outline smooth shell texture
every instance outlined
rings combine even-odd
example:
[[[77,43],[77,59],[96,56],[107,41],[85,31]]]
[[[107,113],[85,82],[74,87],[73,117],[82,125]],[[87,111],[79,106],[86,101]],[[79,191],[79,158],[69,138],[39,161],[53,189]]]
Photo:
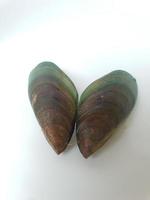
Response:
[[[48,62],[41,63],[30,72],[29,79],[28,92],[30,101],[35,114],[38,121],[45,135],[47,140],[51,145],[57,154],[63,152],[71,138],[74,128],[76,115],[78,96],[77,91],[74,85],[67,75],[58,67],[54,63]]]
[[[110,137],[114,128],[129,114],[133,107],[135,103],[137,96],[137,84],[135,79],[128,73],[124,71],[118,70],[112,72],[105,76],[95,81],[91,84],[87,88],[83,93],[80,99],[77,120],[77,142],[80,150],[84,157],[87,158],[101,147]]]

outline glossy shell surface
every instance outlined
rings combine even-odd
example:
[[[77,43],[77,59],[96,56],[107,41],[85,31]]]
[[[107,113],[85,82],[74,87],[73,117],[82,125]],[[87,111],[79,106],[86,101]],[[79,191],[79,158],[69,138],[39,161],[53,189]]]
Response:
[[[77,142],[80,150],[84,157],[87,158],[96,151],[109,139],[112,134],[112,130],[117,127],[117,126],[122,120],[126,118],[131,111],[134,106],[137,96],[137,85],[136,81],[130,74],[126,72],[121,70],[117,70],[112,72],[105,76],[95,81],[91,84],[86,89],[81,96],[79,104],[77,120]]]
[[[41,63],[30,72],[29,79],[28,92],[30,101],[34,112],[37,119],[49,144],[51,145],[57,154],[59,154],[64,151],[71,138],[74,128],[75,123],[77,106],[78,96],[77,91],[73,83],[67,75],[57,66],[54,63],[48,62]]]

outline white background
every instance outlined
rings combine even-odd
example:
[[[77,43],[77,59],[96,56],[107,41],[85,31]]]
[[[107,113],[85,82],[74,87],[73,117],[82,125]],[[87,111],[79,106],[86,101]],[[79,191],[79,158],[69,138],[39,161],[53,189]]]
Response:
[[[150,0],[49,0],[0,0],[0,125],[1,129],[0,134],[0,200],[7,200],[124,200],[150,200],[150,84]],[[40,62],[45,61],[52,61],[68,74],[75,84],[80,94],[91,82],[115,69],[121,69],[126,70],[136,77],[139,88],[139,93],[138,100],[134,109],[129,117],[118,129],[115,134],[105,146],[94,155],[87,160],[83,158],[78,149],[76,143],[75,134],[67,150],[60,156],[56,155],[46,141],[35,118],[29,102],[27,92],[28,76],[31,69]]]

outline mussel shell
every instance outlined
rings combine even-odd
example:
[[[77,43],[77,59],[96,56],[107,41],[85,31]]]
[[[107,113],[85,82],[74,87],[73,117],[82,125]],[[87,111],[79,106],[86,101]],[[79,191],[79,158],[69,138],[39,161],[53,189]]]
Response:
[[[121,70],[117,70],[112,72],[105,76],[95,81],[91,84],[86,89],[81,96],[79,104],[77,120],[77,142],[80,150],[84,157],[87,158],[96,151],[109,139],[112,134],[112,130],[117,127],[117,126],[122,120],[126,118],[131,111],[135,103],[137,96],[137,85],[136,81],[130,74],[126,72]]]
[[[71,138],[74,128],[76,117],[78,94],[76,89],[73,83],[67,75],[57,66],[54,63],[48,62],[41,63],[30,72],[29,79],[28,92],[30,101],[34,112],[37,119],[42,129],[47,140],[53,148],[57,154],[59,154],[64,151]]]

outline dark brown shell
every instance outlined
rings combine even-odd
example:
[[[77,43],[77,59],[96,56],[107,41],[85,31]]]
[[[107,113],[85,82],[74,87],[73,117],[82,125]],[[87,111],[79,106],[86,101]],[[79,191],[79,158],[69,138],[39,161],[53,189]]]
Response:
[[[76,115],[78,95],[75,86],[65,73],[58,67],[54,63],[48,62],[41,63],[35,68],[31,72],[29,78],[29,82],[28,91],[31,104],[37,119],[48,141],[56,152],[58,154],[62,152],[66,147],[71,138],[74,128]]]
[[[87,158],[104,144],[110,137],[112,133],[111,131],[129,114],[133,107],[135,103],[137,96],[137,87],[136,80],[128,73],[124,71],[118,70],[113,72],[101,78],[92,83],[83,93],[80,99],[77,121],[77,142],[80,150],[84,157]]]

